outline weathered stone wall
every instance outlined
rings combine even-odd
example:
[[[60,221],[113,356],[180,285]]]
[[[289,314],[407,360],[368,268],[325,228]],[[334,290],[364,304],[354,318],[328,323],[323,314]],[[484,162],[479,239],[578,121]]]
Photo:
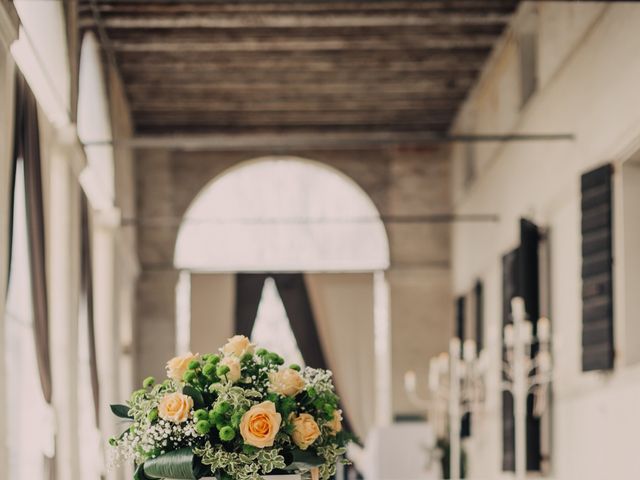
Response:
[[[168,352],[173,351],[175,344],[175,286],[179,276],[173,267],[174,245],[182,216],[199,192],[212,180],[236,164],[274,152],[235,152],[187,151],[164,149],[145,149],[137,152],[136,167],[137,217],[128,221],[136,225],[139,257],[142,269],[137,289],[136,362],[136,379],[148,374],[160,374]],[[446,223],[406,223],[386,221],[385,225],[389,236],[391,267],[388,273],[391,295],[393,384],[395,413],[405,413],[413,410],[405,398],[402,387],[402,377],[406,369],[415,368],[425,374],[427,359],[445,349],[452,317],[450,287],[449,258],[450,225]],[[445,152],[434,150],[372,150],[368,151],[298,151],[294,155],[324,163],[344,173],[356,182],[371,198],[383,217],[437,214],[450,211],[449,170]]]

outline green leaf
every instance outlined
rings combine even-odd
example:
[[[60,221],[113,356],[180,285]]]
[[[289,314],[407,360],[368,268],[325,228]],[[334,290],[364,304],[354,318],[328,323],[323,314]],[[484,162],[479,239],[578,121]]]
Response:
[[[183,388],[183,394],[190,396],[194,401],[194,407],[197,409],[203,408],[206,406],[201,392],[195,388],[189,385],[185,385]]]
[[[184,448],[172,451],[149,460],[145,461],[143,471],[146,476],[151,478],[183,480],[197,480],[203,476],[198,459],[189,448]]]
[[[133,480],[154,480],[152,479],[151,479],[145,475],[144,469],[142,464],[141,464],[139,465],[138,465],[135,471],[133,476]]]
[[[129,413],[130,408],[128,406],[119,404],[111,404],[110,407],[112,412],[117,416],[121,418],[132,419],[134,418]]]

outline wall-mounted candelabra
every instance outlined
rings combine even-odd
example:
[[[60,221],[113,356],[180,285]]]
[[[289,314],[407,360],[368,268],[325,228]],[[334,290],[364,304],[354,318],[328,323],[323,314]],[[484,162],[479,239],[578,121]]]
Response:
[[[443,353],[431,359],[429,363],[428,385],[429,397],[425,399],[420,397],[417,392],[417,380],[415,372],[410,371],[405,374],[405,389],[411,401],[417,406],[427,410],[429,419],[438,435],[443,436],[448,426],[450,449],[450,479],[459,480],[461,475],[461,419],[464,414],[477,410],[484,399],[484,385],[483,378],[484,362],[482,358],[477,356],[475,341],[466,340],[462,346],[460,338],[451,338],[449,348],[449,353]]]
[[[532,393],[534,397],[534,414],[540,417],[546,408],[547,392],[552,376],[552,366],[550,344],[551,339],[550,324],[548,318],[541,318],[537,321],[535,337],[533,333],[533,324],[526,319],[524,300],[519,297],[514,297],[511,302],[513,324],[509,324],[504,327],[503,337],[506,353],[503,363],[503,382],[502,389],[511,392],[514,402],[515,446],[515,476],[517,480],[523,480],[526,475],[526,434],[527,400],[528,395]],[[537,352],[532,356],[532,347],[537,341],[538,347]]]

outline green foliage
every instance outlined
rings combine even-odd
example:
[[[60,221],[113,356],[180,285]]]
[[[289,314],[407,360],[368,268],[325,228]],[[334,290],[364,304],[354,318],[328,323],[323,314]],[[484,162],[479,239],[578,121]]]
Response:
[[[153,376],[149,376],[145,378],[143,382],[143,386],[144,388],[148,388],[152,387],[155,383],[155,379]]]
[[[128,406],[119,404],[111,404],[110,408],[113,414],[121,418],[129,419],[133,419],[133,416],[130,415],[130,409]]]
[[[288,367],[300,374],[305,384],[304,390],[295,396],[283,396],[271,390],[270,374],[279,370],[284,363],[284,359],[275,353],[260,348],[255,354],[247,353],[240,358],[241,378],[234,383],[228,380],[229,367],[220,364],[221,355],[210,353],[191,360],[181,382],[168,379],[158,384],[151,376],[144,380],[143,388],[134,392],[127,405],[112,406],[115,414],[133,421],[130,428],[119,437],[110,441],[125,460],[133,459],[139,466],[134,478],[138,480],[153,480],[157,478],[173,478],[181,480],[191,480],[207,476],[215,476],[220,480],[260,480],[262,476],[274,471],[306,472],[313,466],[319,466],[322,480],[328,480],[335,472],[335,465],[345,453],[345,445],[353,439],[348,432],[334,432],[330,424],[340,403],[333,386],[331,372],[295,365]],[[272,447],[258,448],[244,443],[240,430],[241,419],[251,407],[265,401],[272,401],[282,421]],[[178,392],[193,398],[193,408],[188,419],[181,423],[168,422],[160,417],[158,407],[165,395]],[[290,420],[301,413],[309,413],[320,427],[321,436],[304,452],[296,447],[292,438],[294,427]]]

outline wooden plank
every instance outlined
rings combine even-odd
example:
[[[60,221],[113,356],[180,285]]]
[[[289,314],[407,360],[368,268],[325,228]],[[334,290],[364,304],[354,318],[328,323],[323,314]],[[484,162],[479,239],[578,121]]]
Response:
[[[454,0],[432,1],[417,0],[411,1],[380,1],[376,0],[358,1],[293,1],[275,2],[253,1],[244,0],[240,2],[218,1],[213,0],[205,2],[184,1],[176,2],[172,0],[166,1],[113,1],[101,0],[98,4],[99,12],[128,13],[145,15],[162,13],[172,15],[183,13],[228,13],[232,12],[256,14],[260,13],[281,12],[293,13],[302,12],[308,13],[313,12],[327,15],[342,12],[396,12],[400,11],[421,12],[458,13],[476,14],[481,13],[508,13],[513,11],[519,2],[515,0]],[[88,0],[84,0],[82,6],[83,12],[88,10]]]
[[[117,52],[239,52],[243,51],[256,52],[285,51],[392,51],[406,51],[430,49],[440,49],[444,50],[455,49],[488,48],[492,47],[496,39],[494,35],[477,35],[471,36],[444,38],[436,36],[432,37],[423,36],[405,39],[363,38],[359,37],[351,39],[338,37],[332,38],[311,39],[299,38],[251,38],[245,37],[235,40],[212,41],[208,39],[199,39],[170,41],[162,38],[137,40],[111,40],[111,47]]]
[[[447,28],[459,26],[476,26],[503,27],[510,19],[509,12],[484,12],[474,11],[469,14],[418,12],[408,13],[404,11],[391,13],[385,12],[352,12],[330,15],[319,15],[280,13],[247,14],[243,13],[210,13],[198,14],[184,13],[178,14],[160,11],[152,15],[103,14],[103,24],[108,29],[171,29],[175,28],[206,29],[251,29],[260,28],[281,29],[300,28],[333,29],[337,27],[357,28],[362,27],[420,27]],[[79,24],[86,29],[95,25],[94,16],[84,16]]]

